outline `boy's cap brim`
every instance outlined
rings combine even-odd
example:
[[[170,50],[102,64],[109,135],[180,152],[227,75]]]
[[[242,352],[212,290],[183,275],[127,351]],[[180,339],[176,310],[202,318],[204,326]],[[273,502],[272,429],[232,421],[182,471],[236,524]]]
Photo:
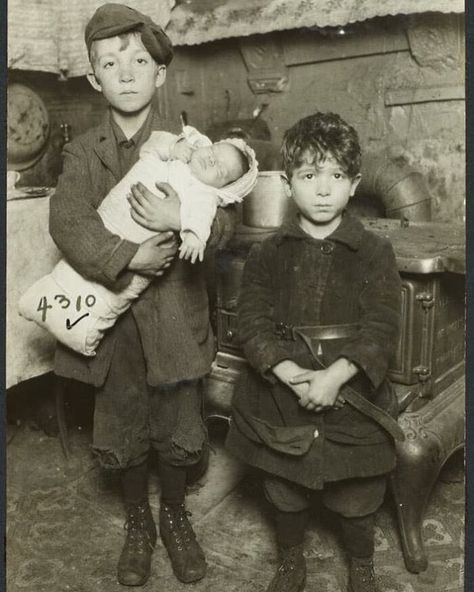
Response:
[[[128,6],[114,3],[108,3],[98,8],[88,23],[85,30],[85,42],[89,54],[92,43],[97,40],[108,38],[135,30],[140,31],[142,42],[147,50],[157,63],[167,65],[171,62],[173,55],[172,45],[169,38],[160,26],[155,23],[151,18]]]

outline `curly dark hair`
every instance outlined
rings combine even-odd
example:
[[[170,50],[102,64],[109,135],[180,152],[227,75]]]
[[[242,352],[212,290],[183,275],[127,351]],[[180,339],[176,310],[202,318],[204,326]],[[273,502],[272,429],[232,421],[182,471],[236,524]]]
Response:
[[[285,171],[289,180],[295,168],[301,166],[303,154],[307,151],[315,155],[316,160],[324,159],[329,152],[349,177],[353,178],[360,172],[361,160],[361,152],[358,135],[354,128],[346,122],[337,114],[329,112],[317,112],[302,119],[285,132],[281,152]]]

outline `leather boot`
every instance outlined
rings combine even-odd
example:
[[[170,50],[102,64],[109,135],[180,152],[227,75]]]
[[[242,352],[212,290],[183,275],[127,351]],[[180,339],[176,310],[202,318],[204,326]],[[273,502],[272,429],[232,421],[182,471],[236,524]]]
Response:
[[[299,544],[291,547],[279,547],[279,565],[275,574],[266,592],[301,592],[304,588],[306,580],[306,563],[303,554],[303,545]]]
[[[157,535],[156,528],[148,502],[143,502],[140,504],[129,504],[127,507],[127,519],[124,527],[127,532],[126,539],[119,560],[117,570],[118,583],[129,586],[139,586],[144,584],[148,580],[150,573],[150,566],[152,553],[156,543]]]
[[[381,592],[377,585],[374,570],[373,557],[363,558],[351,557],[350,563],[349,592]]]
[[[203,551],[196,539],[196,536],[188,519],[191,513],[185,510],[185,504],[169,505],[162,503],[160,510],[160,520],[159,525],[161,537],[169,555],[175,576],[181,581],[186,583],[198,581],[204,577],[206,572],[207,566]]]

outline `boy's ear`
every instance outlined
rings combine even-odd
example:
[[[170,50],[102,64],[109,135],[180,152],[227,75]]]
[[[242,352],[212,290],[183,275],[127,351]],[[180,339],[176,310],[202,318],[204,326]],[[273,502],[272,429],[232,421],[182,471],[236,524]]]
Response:
[[[87,73],[87,78],[90,84],[94,89],[95,90],[102,93],[102,89],[100,83],[95,74],[92,70]]]
[[[167,69],[165,65],[159,65],[157,71],[155,83],[155,87],[157,88],[161,87],[164,83],[166,79],[166,77]]]
[[[359,173],[352,179],[350,195],[350,197],[353,197],[358,186],[361,180],[361,174]]]
[[[281,175],[280,173],[280,178],[283,185],[286,197],[291,198],[292,194],[290,182],[287,176],[287,175],[282,173]]]

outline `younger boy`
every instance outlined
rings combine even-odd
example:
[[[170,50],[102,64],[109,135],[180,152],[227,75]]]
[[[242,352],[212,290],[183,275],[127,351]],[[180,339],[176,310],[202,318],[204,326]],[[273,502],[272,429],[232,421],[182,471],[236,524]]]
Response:
[[[312,492],[320,491],[324,505],[338,515],[346,549],[350,558],[350,585],[352,592],[375,592],[376,587],[373,569],[374,535],[374,515],[383,500],[387,473],[394,468],[395,456],[392,437],[403,437],[394,419],[396,402],[385,376],[396,346],[400,313],[400,281],[390,243],[365,230],[361,223],[345,210],[360,180],[360,149],[356,131],[335,113],[316,113],[297,122],[285,135],[282,150],[288,190],[298,213],[272,236],[252,248],[245,267],[238,308],[238,333],[251,369],[239,380],[233,400],[233,419],[227,441],[228,448],[243,461],[262,470],[265,495],[273,507],[280,564],[266,592],[297,592],[304,588],[306,568],[302,547]]]
[[[155,279],[150,286],[105,336],[93,358],[88,358],[58,344],[55,366],[56,374],[96,386],[93,447],[103,467],[120,471],[127,516],[126,539],[118,564],[118,580],[124,585],[143,585],[149,577],[151,558],[157,535],[148,500],[148,458],[151,448],[158,453],[161,492],[160,533],[177,577],[186,582],[200,580],[206,573],[205,555],[196,539],[184,505],[187,469],[199,465],[206,449],[207,435],[202,419],[201,378],[208,372],[215,353],[202,265],[174,259],[177,249],[176,241],[163,233],[139,244],[122,239],[106,229],[97,211],[103,199],[138,159],[140,148],[154,130],[159,130],[163,124],[152,105],[156,90],[166,82],[166,67],[172,59],[172,47],[164,31],[148,17],[121,4],[105,4],[96,11],[86,28],[85,37],[92,68],[88,78],[93,87],[103,94],[110,107],[103,124],[81,135],[65,147],[64,168],[50,205],[50,233],[68,262],[82,275],[111,289],[120,290],[129,283],[133,272],[147,275]],[[154,208],[166,229],[180,231],[179,201],[168,185],[169,199],[158,200]],[[223,237],[231,233],[234,215],[230,208],[218,208],[208,245],[215,246]]]

